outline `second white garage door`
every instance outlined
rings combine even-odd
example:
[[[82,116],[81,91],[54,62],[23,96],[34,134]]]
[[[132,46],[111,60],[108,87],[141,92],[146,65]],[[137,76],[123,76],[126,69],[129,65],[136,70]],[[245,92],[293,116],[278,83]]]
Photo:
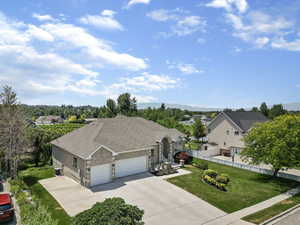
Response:
[[[115,171],[116,177],[122,177],[131,175],[139,173],[146,172],[147,170],[147,156],[141,156],[143,157],[139,157],[121,160],[117,160],[115,164]]]
[[[111,164],[103,164],[105,165],[100,165],[91,167],[91,186],[93,186],[110,182],[112,179],[112,173]]]

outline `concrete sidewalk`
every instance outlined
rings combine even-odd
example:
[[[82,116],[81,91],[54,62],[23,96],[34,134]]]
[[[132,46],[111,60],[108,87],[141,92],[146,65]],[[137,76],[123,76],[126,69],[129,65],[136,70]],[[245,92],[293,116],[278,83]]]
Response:
[[[241,222],[241,218],[259,211],[269,207],[296,194],[300,192],[300,187],[297,187],[277,196],[274,197],[262,202],[252,206],[243,209],[230,214],[229,214],[222,216],[203,224],[208,225],[222,225],[227,224],[225,225],[232,224],[230,225],[237,224],[235,225],[244,224],[251,224],[242,220]]]

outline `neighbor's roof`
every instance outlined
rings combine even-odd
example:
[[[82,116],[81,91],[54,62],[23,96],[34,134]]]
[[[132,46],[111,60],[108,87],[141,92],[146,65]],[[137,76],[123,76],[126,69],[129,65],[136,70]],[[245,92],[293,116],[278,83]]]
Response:
[[[246,132],[247,131],[256,123],[260,123],[268,121],[268,120],[263,114],[259,112],[247,111],[224,111],[223,113],[229,117],[240,129]]]
[[[168,129],[154,122],[138,117],[131,117],[119,116],[115,118],[106,118],[100,119],[50,142],[54,145],[74,154],[83,158],[87,158],[97,149],[101,146],[103,146],[116,153],[120,153],[146,147],[153,145],[158,141],[166,136],[176,140],[180,136],[184,136],[184,134],[174,129]]]

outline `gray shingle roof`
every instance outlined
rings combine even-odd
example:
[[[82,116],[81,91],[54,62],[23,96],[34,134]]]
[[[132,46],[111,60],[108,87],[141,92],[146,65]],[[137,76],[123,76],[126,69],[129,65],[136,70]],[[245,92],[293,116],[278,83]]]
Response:
[[[240,112],[234,111],[226,111],[222,113],[225,113],[237,126],[238,124],[239,128],[246,132],[247,131],[256,123],[259,123],[268,121],[268,120],[263,114],[259,112],[245,111]]]
[[[87,158],[98,148],[102,145],[116,153],[120,153],[154,145],[161,139],[166,136],[168,136],[173,139],[176,139],[180,136],[184,136],[184,134],[174,129],[168,129],[154,122],[138,117],[131,117],[119,116],[115,118],[106,118],[100,119],[52,141],[51,144],[55,145],[63,149],[83,158]]]

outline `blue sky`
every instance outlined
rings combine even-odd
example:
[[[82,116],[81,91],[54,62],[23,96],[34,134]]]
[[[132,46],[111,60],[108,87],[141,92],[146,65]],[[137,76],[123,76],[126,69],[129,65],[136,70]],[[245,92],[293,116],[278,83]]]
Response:
[[[12,0],[2,2],[0,10],[0,85],[9,84],[15,88],[22,102],[30,104],[47,104],[102,105],[107,98],[116,98],[120,93],[128,92],[137,97],[139,102],[161,102],[213,107],[245,107],[258,105],[265,100],[268,104],[281,103],[300,102],[300,76],[299,72],[300,46],[300,0],[187,0],[48,0]]]

